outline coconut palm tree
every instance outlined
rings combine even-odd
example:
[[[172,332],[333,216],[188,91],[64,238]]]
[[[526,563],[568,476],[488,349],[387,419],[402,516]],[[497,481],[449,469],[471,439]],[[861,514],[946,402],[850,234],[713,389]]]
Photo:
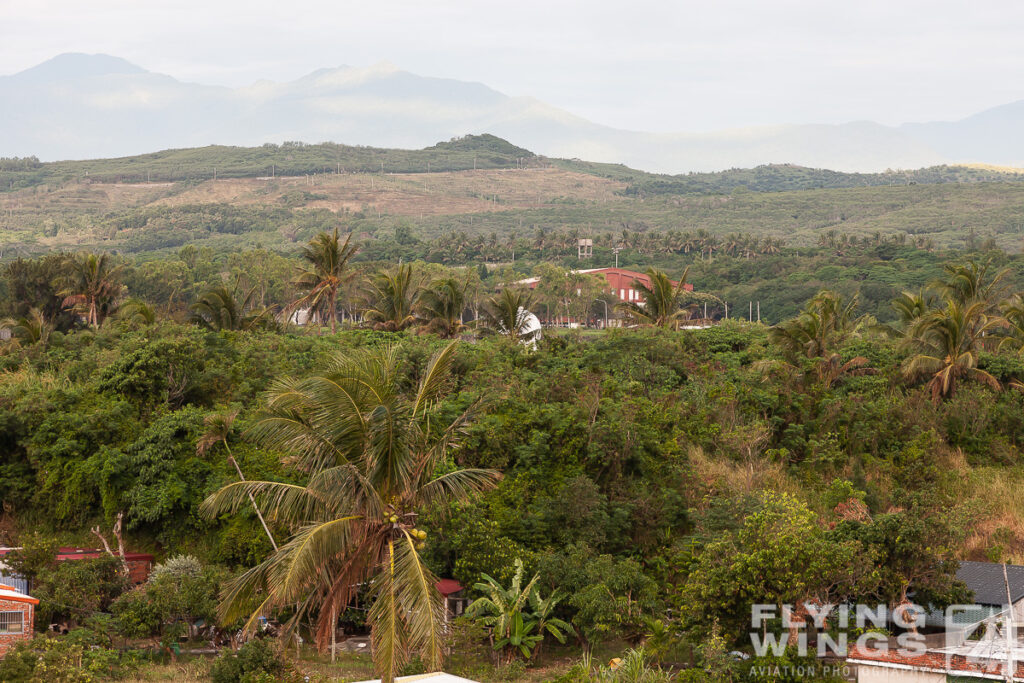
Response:
[[[156,320],[156,313],[152,306],[140,299],[133,298],[126,301],[118,308],[117,317],[122,320],[126,320],[135,323],[145,325],[152,325]]]
[[[249,614],[248,629],[262,613],[286,607],[297,608],[287,627],[292,633],[300,619],[316,612],[316,643],[324,649],[335,626],[333,616],[348,607],[361,586],[369,585],[371,603],[368,611],[374,664],[382,680],[390,682],[415,651],[432,671],[441,667],[444,606],[433,575],[417,554],[427,533],[416,528],[419,512],[427,505],[447,506],[495,485],[501,474],[492,470],[454,468],[449,458],[467,422],[470,411],[445,424],[439,416],[439,405],[449,384],[457,343],[451,343],[431,358],[413,392],[404,393],[397,346],[339,353],[321,373],[302,380],[279,380],[269,392],[266,413],[250,432],[261,445],[288,454],[289,461],[309,475],[305,485],[260,481],[234,482],[204,501],[203,513],[214,518],[248,504],[251,492],[269,518],[296,531],[270,558],[230,582],[223,597],[220,614],[226,622]]]
[[[211,330],[249,330],[272,325],[272,311],[268,309],[250,310],[256,289],[251,289],[241,302],[235,299],[235,292],[222,285],[208,288],[190,308],[190,320],[196,324]]]
[[[113,264],[109,254],[83,254],[68,260],[67,265],[68,271],[60,278],[62,286],[58,294],[63,298],[63,306],[72,310],[83,317],[88,325],[94,328],[98,327],[105,317],[112,312],[122,288],[118,278],[121,272],[121,267]]]
[[[1011,350],[1019,356],[1024,356],[1024,296],[1016,294],[1002,304],[1001,309],[1005,326],[1000,332],[1001,337],[998,348],[1001,350],[1005,348]]]
[[[783,351],[791,358],[802,356],[809,358],[823,358],[828,356],[832,350],[859,328],[861,320],[854,315],[857,307],[857,296],[847,303],[840,294],[830,290],[822,290],[811,299],[800,314],[796,317],[772,327],[769,333],[770,338],[782,347]]]
[[[452,278],[444,278],[419,291],[416,301],[417,319],[423,331],[437,333],[441,338],[450,339],[459,334],[465,327],[462,321],[462,314],[466,307],[466,293],[467,285]]]
[[[1006,292],[1006,281],[1009,271],[1005,268],[993,272],[990,261],[982,264],[972,261],[962,264],[944,264],[945,276],[935,281],[931,285],[943,298],[965,304],[976,302],[983,302],[985,312],[991,312]]]
[[[981,299],[967,304],[950,298],[944,307],[932,311],[918,319],[903,344],[915,352],[904,364],[904,375],[911,380],[928,375],[933,400],[937,402],[954,394],[960,380],[973,378],[998,390],[1002,387],[997,379],[989,373],[978,368],[979,355],[983,348],[996,345],[1000,339],[992,333],[1004,324],[1001,318],[987,314],[989,304]]]
[[[305,293],[291,305],[290,310],[302,307],[324,311],[331,324],[332,333],[336,332],[337,322],[337,291],[348,275],[347,271],[348,263],[357,250],[356,246],[351,244],[351,233],[342,243],[339,238],[338,228],[331,233],[322,232],[315,236],[302,251],[302,257],[306,262],[293,283],[297,290]]]
[[[531,329],[531,320],[533,316],[529,308],[533,305],[533,294],[507,287],[496,295],[488,299],[485,304],[482,322],[485,327],[516,342],[533,342],[540,333],[540,328]]]
[[[12,347],[41,343],[45,346],[53,329],[52,325],[47,321],[41,310],[32,307],[26,316],[0,320],[0,329],[7,329],[11,335],[9,342]]]
[[[234,466],[241,482],[247,481],[231,450],[228,439],[232,431],[234,422],[238,414],[237,409],[228,412],[209,415],[204,419],[205,430],[196,444],[196,453],[203,456],[218,443],[222,443],[228,456],[228,461]],[[274,550],[278,550],[277,544],[267,524],[253,495],[249,492],[249,500]]]
[[[400,264],[396,269],[379,273],[372,278],[367,296],[368,303],[363,311],[364,318],[374,329],[390,331],[401,331],[415,322],[414,310],[415,290],[412,267],[408,264]]]
[[[848,338],[857,334],[862,320],[854,316],[858,301],[856,297],[846,304],[841,295],[830,290],[822,290],[812,298],[798,316],[772,327],[769,331],[769,337],[782,348],[785,361],[765,361],[758,364],[762,371],[776,372],[782,379],[802,378],[805,385],[815,379],[825,390],[831,387],[843,377],[876,373],[875,369],[868,367],[869,361],[866,357],[858,356],[844,360],[838,349]],[[809,365],[802,359],[814,359]]]
[[[936,302],[935,297],[929,294],[924,289],[917,292],[905,291],[890,302],[890,306],[897,313],[897,320],[891,323],[880,323],[874,328],[893,339],[898,339],[906,337],[916,322],[923,316],[932,310]]]
[[[693,305],[684,305],[683,299],[689,267],[674,286],[665,272],[655,268],[649,268],[646,273],[652,283],[649,287],[639,280],[634,280],[632,286],[643,299],[642,303],[623,301],[616,305],[626,318],[637,325],[663,327],[677,329],[680,321],[689,316],[693,309]]]

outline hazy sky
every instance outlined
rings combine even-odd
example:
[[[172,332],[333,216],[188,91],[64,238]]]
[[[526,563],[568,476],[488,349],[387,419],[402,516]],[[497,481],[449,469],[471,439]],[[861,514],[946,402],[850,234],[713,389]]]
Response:
[[[87,0],[0,0],[0,74],[14,73],[63,52],[106,52],[180,79],[224,85],[243,85],[258,79],[288,80],[325,66],[366,65],[387,60],[418,74],[480,81],[510,95],[531,95],[600,123],[638,130],[679,131],[778,123],[835,122],[868,119],[886,123],[957,118],[1024,97],[1024,8],[1022,0],[813,0],[616,0],[563,1],[557,0],[328,0]]]

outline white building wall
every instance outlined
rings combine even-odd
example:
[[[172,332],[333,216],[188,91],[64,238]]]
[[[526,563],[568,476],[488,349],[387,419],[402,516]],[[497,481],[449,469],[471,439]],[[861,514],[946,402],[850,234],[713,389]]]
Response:
[[[946,674],[926,672],[880,666],[857,664],[857,683],[946,683]]]

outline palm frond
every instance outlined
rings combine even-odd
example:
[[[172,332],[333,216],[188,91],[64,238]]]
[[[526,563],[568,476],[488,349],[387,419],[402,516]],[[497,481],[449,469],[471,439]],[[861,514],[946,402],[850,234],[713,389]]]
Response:
[[[496,470],[467,468],[455,471],[442,475],[419,488],[419,496],[426,505],[441,505],[451,502],[463,502],[471,499],[473,495],[487,490],[494,487],[501,480],[503,475]]]
[[[367,616],[372,624],[371,632],[372,656],[377,673],[381,676],[381,683],[393,683],[396,676],[409,658],[408,648],[405,630],[402,623],[401,612],[402,607],[399,596],[399,587],[396,577],[396,550],[393,539],[388,545],[381,574],[373,584],[371,596],[373,601]]]
[[[421,561],[415,547],[415,542],[407,532],[403,530],[404,543],[400,541],[396,561],[396,577],[400,586],[399,600],[408,623],[408,642],[410,647],[419,652],[429,671],[435,671],[441,668],[443,657],[442,635],[444,630],[445,608],[443,597],[436,587],[437,578]]]

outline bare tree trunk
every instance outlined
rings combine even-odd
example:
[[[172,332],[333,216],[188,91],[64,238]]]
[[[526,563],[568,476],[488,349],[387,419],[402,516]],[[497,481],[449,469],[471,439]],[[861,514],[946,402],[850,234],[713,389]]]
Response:
[[[113,532],[118,542],[118,554],[114,553],[109,543],[98,525],[92,528],[90,531],[100,539],[106,552],[112,557],[120,559],[125,577],[130,573],[129,566],[126,559],[122,532],[123,512],[119,512],[113,528]]]

